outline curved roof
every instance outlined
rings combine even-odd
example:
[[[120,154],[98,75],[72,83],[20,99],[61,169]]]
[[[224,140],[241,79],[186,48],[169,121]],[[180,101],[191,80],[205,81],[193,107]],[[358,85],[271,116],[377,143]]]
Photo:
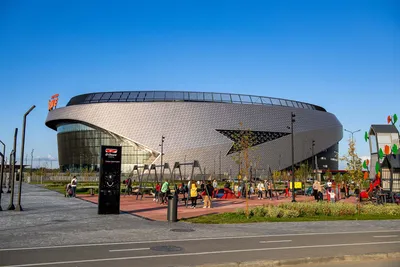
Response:
[[[326,112],[326,110],[319,106],[303,102],[284,99],[242,94],[220,93],[206,92],[172,91],[122,91],[118,92],[101,92],[78,95],[74,97],[68,102],[67,106],[83,104],[114,102],[204,102],[225,103],[242,104],[265,105],[269,105],[290,107],[316,110]]]

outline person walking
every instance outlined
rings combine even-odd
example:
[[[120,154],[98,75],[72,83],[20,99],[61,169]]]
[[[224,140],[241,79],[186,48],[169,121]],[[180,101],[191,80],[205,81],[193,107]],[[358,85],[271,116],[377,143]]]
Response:
[[[158,181],[155,187],[155,195],[153,201],[158,202],[160,202],[160,198],[161,186],[159,182]]]
[[[75,177],[74,175],[73,178],[71,181],[72,197],[76,197],[77,180],[77,179],[76,175]]]
[[[315,180],[312,187],[313,189],[313,193],[315,201],[316,200],[318,200],[318,182],[319,181]]]
[[[317,192],[318,190],[317,195],[317,201],[323,201],[322,185],[321,185],[319,181],[317,183]]]
[[[169,190],[169,184],[167,180],[166,179],[162,186],[161,191],[161,204],[167,203],[167,199],[168,195],[167,193]]]
[[[194,182],[192,182],[191,184],[190,193],[189,191],[191,202],[191,208],[195,209],[197,204],[198,191],[197,190],[197,184]]]
[[[258,199],[263,199],[263,191],[265,190],[264,183],[261,181],[260,180],[257,186],[258,192]]]
[[[202,194],[204,199],[204,204],[203,208],[211,208],[212,206],[212,194],[214,190],[213,185],[212,187],[211,181],[208,181],[205,189]]]
[[[128,179],[126,181],[126,187],[125,194],[130,195],[132,192],[132,180],[129,176]]]
[[[272,189],[271,182],[268,182],[267,187],[270,200],[272,200]]]

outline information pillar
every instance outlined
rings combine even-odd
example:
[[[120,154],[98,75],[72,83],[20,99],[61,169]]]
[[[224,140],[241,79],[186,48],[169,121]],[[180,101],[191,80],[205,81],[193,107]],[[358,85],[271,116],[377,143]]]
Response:
[[[121,172],[121,162],[122,148],[119,146],[101,146],[100,174],[99,185],[98,213],[99,214],[120,214],[120,194]]]

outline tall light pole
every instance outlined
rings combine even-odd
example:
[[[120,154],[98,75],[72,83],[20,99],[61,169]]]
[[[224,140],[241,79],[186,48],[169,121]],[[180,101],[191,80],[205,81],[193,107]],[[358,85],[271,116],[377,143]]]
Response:
[[[294,112],[291,112],[291,138],[292,156],[292,202],[296,202],[295,197],[295,177],[294,160],[294,131],[293,127],[295,120],[295,118],[296,116]]]
[[[313,178],[313,183],[315,180],[316,171],[315,164],[314,148],[315,146],[315,140],[312,140],[312,162]]]
[[[219,157],[219,178],[220,182],[222,179],[221,174],[222,170],[220,169],[222,169],[221,164],[222,166],[222,153],[220,150]]]
[[[355,132],[356,133],[360,131],[362,130],[360,129],[355,131],[351,131],[346,129],[344,129],[344,131],[349,132],[351,135],[351,139],[353,143],[354,139],[353,137]]]
[[[9,205],[8,210],[15,210],[14,201],[14,181],[15,171],[16,155],[17,137],[18,132],[18,128],[15,128],[14,139],[14,141],[12,153],[12,165],[10,173],[11,190],[10,201]],[[10,162],[11,164],[11,161]]]
[[[3,175],[4,171],[5,157],[5,152],[6,146],[0,139],[0,143],[3,145],[2,162],[0,173],[0,201],[1,199],[1,193],[3,193]],[[0,208],[1,210],[1,205]]]
[[[160,174],[161,183],[163,180],[163,154],[164,156],[163,150],[163,146],[165,138],[163,135],[161,141],[160,147],[161,145],[161,176]]]
[[[23,210],[21,204],[21,193],[22,189],[23,171],[24,168],[23,163],[24,149],[25,139],[25,134],[26,122],[26,118],[29,114],[36,106],[34,105],[24,114],[23,121],[22,133],[21,150],[20,169],[19,189],[18,192],[18,200],[16,208],[17,211],[21,211]]]
[[[2,163],[1,174],[1,181],[0,185],[1,189],[0,192],[0,211],[2,211],[1,202],[1,197],[3,192],[2,189],[2,184],[3,172],[4,158],[5,158],[4,154],[0,152],[0,155],[2,159]]]

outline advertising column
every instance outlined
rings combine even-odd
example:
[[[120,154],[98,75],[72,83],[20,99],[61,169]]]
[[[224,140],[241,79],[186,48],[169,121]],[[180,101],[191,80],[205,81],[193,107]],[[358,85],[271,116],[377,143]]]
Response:
[[[98,214],[120,214],[120,192],[121,170],[121,162],[122,148],[119,146],[101,146],[100,174],[99,187]]]

